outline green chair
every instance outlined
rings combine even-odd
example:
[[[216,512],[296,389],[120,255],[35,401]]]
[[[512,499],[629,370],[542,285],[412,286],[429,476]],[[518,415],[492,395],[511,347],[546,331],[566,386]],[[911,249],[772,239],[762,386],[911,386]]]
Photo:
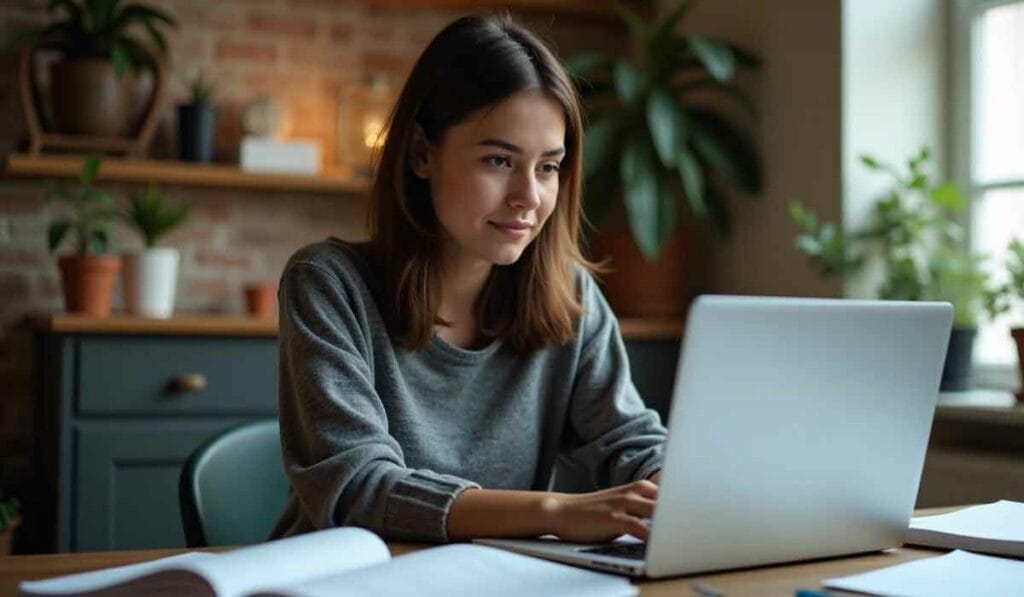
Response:
[[[283,470],[278,423],[276,419],[249,422],[223,431],[200,445],[190,456],[183,467],[179,483],[179,500],[187,547],[249,544],[263,541],[284,509],[290,484]]]

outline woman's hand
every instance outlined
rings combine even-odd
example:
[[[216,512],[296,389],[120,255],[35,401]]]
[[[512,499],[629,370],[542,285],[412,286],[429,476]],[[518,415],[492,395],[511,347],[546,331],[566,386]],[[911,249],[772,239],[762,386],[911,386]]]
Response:
[[[640,480],[621,486],[584,494],[553,493],[548,495],[541,506],[549,519],[548,529],[564,541],[584,543],[609,541],[623,534],[629,534],[644,540],[648,538],[648,528],[642,520],[651,518],[657,496],[657,485],[649,480]]]

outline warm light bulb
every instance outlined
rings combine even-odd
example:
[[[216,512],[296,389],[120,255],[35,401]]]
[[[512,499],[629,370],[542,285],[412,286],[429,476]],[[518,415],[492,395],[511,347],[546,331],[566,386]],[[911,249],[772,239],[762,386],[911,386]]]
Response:
[[[366,116],[363,122],[363,131],[364,143],[367,148],[374,149],[378,149],[383,145],[384,139],[383,131],[384,127],[384,119],[376,116]]]

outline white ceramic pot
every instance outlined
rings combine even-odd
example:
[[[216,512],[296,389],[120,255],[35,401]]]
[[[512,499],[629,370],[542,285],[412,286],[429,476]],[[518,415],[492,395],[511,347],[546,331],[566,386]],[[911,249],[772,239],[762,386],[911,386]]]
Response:
[[[173,313],[176,290],[177,274],[180,257],[178,250],[173,248],[150,248],[138,253],[124,254],[123,274],[122,285],[126,310],[133,315],[155,318],[169,318]]]

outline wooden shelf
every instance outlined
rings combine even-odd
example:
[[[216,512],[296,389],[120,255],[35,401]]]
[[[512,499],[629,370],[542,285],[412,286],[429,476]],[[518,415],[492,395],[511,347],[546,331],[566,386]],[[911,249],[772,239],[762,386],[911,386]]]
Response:
[[[40,331],[56,333],[118,334],[137,335],[202,335],[225,336],[255,336],[272,337],[277,335],[278,327],[276,318],[262,319],[238,315],[182,314],[166,319],[154,319],[117,314],[107,317],[96,317],[66,314],[32,316],[27,322],[31,328]]]
[[[192,314],[182,313],[168,319],[152,319],[116,314],[109,317],[93,317],[61,313],[30,317],[28,323],[32,329],[48,332],[65,333],[187,335],[276,336],[278,329],[276,319],[260,319],[239,315]],[[625,318],[619,320],[623,337],[629,340],[678,340],[682,334],[683,319],[637,319]]]
[[[368,189],[368,182],[348,176],[341,171],[315,176],[244,172],[235,166],[211,164],[199,164],[171,161],[133,160],[107,157],[103,160],[98,177],[100,181],[117,182],[160,183],[177,185],[224,188],[354,194],[365,194]],[[2,171],[6,177],[40,177],[77,178],[85,158],[80,156],[10,154],[4,160]]]

